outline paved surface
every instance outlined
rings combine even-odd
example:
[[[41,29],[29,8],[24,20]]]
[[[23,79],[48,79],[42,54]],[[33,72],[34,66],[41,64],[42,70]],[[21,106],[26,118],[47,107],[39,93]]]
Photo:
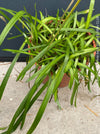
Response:
[[[70,106],[70,100],[71,92],[68,88],[68,87],[60,89],[59,90],[59,97],[60,103],[62,107],[62,110],[58,110],[56,105],[53,99],[52,100],[48,105],[41,121],[33,134],[100,134],[100,96],[94,97],[94,95],[100,94],[100,90],[97,85],[97,83],[94,83],[96,84],[92,86],[92,93],[89,93],[83,83],[80,85],[79,92],[77,102],[77,107],[75,108],[74,106]],[[8,125],[12,117],[18,106],[25,96],[29,90],[28,86],[25,82],[28,76],[28,73],[26,76],[24,80],[19,82],[16,82],[16,78],[21,70],[25,65],[25,63],[17,63],[11,75],[2,99],[0,102],[0,127],[3,127]],[[42,102],[38,100],[31,109],[28,113],[27,116],[25,124],[22,130],[18,129],[12,134],[26,134],[26,133],[30,126],[39,107],[41,103]],[[10,63],[0,63],[0,84],[2,80],[8,67],[9,67]],[[44,95],[44,93],[43,93],[39,99],[43,99]],[[1,131],[0,131],[1,134],[3,132]]]

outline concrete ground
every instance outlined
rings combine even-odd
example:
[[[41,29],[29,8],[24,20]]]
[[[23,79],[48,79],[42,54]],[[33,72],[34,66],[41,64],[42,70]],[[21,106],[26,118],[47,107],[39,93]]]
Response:
[[[52,98],[51,102],[47,105],[47,107],[41,121],[40,122],[38,126],[34,132],[34,134],[100,134],[100,96],[93,97],[96,95],[100,95],[100,90],[96,83],[90,87],[92,87],[92,91],[90,94],[87,89],[82,82],[80,86],[77,101],[77,107],[75,108],[76,107],[70,105],[70,100],[71,92],[67,87],[60,89],[59,90],[59,98],[62,109],[63,110],[58,109],[56,104]],[[25,63],[16,63],[16,64],[12,73],[9,79],[9,81],[7,85],[2,99],[0,102],[0,127],[3,127],[8,126],[11,119],[20,103],[23,99],[29,90],[28,84],[25,83],[26,78],[27,80],[28,74],[26,76],[24,80],[22,81],[16,82],[16,77],[17,79],[18,74],[25,65]],[[42,98],[43,100],[44,92],[39,99],[30,110],[27,115],[26,121],[24,126],[22,130],[18,129],[12,134],[26,134],[26,133],[30,126],[41,103]],[[5,74],[8,67],[9,67],[10,63],[0,63],[0,84]],[[1,129],[0,133],[2,133]]]

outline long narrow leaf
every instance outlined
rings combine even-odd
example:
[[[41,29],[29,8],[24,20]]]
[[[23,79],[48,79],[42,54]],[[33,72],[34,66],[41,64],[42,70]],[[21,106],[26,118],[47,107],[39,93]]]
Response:
[[[17,13],[16,14],[9,22],[5,27],[3,31],[0,36],[0,46],[11,29],[15,24],[18,20],[19,18],[23,16],[25,12],[24,11],[20,11]]]
[[[1,99],[5,88],[11,73],[17,60],[19,59],[17,58],[21,55],[19,54],[17,54],[13,60],[4,78],[0,86],[0,99]],[[26,41],[25,41],[20,48],[21,51],[24,47],[26,43]]]
[[[73,104],[73,103],[75,95],[76,94],[78,89],[79,83],[77,83],[76,79],[75,82],[73,90],[71,97],[70,103],[71,103],[72,106]],[[77,80],[78,78],[78,72],[76,71],[75,75],[74,75]]]
[[[95,0],[91,0],[90,3],[89,11],[86,23],[86,30],[88,28],[90,23],[93,11],[95,2]]]
[[[70,58],[74,58],[81,55],[92,53],[95,51],[99,50],[99,48],[95,47],[97,48],[90,48],[84,49],[79,52],[75,52],[77,53],[71,55]]]

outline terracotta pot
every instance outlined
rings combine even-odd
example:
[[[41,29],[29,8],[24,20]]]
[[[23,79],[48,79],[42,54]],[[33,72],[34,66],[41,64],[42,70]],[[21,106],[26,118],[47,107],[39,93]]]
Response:
[[[64,74],[64,75],[61,82],[59,86],[59,88],[62,88],[68,86],[70,79],[70,77],[66,74]],[[44,80],[43,83],[45,84],[49,79],[48,75]]]
[[[59,86],[59,88],[62,88],[68,86],[70,79],[70,77],[65,73]],[[49,80],[49,76],[48,76],[44,79],[43,84],[44,84]],[[38,71],[41,67],[40,65],[38,68]],[[52,71],[51,74],[52,76]],[[35,62],[35,64],[36,64],[36,63]]]

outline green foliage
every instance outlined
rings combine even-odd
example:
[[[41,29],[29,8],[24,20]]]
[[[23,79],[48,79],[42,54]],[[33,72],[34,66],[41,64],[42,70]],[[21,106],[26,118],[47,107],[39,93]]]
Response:
[[[100,14],[93,16],[92,15],[95,0],[91,0],[89,10],[79,11],[73,12],[81,0],[77,0],[77,1],[69,13],[68,11],[74,1],[72,0],[70,4],[61,17],[59,15],[59,9],[56,17],[48,16],[44,17],[41,11],[40,13],[40,19],[37,18],[37,11],[35,17],[30,15],[26,10],[17,12],[7,9],[0,7],[0,14],[10,21],[6,25],[0,36],[0,46],[13,26],[20,32],[20,35],[11,37],[11,39],[21,37],[19,36],[24,36],[25,40],[21,46],[19,50],[4,49],[5,51],[9,51],[16,54],[15,58],[13,59],[12,63],[7,72],[0,86],[0,99],[1,99],[5,88],[8,81],[9,77],[16,62],[21,53],[29,55],[29,60],[27,65],[21,72],[16,80],[22,80],[27,72],[31,67],[35,65],[34,73],[28,78],[26,82],[29,82],[34,79],[36,80],[28,93],[25,97],[15,113],[10,124],[9,125],[8,130],[3,133],[6,134],[10,134],[17,129],[17,128],[21,123],[21,129],[23,126],[25,121],[26,115],[28,111],[44,90],[46,90],[46,94],[34,120],[30,128],[26,134],[30,134],[34,131],[38,124],[41,119],[46,107],[51,96],[54,95],[54,99],[57,104],[59,108],[61,108],[58,97],[58,88],[63,77],[65,73],[70,76],[69,89],[73,90],[70,102],[76,106],[76,100],[78,92],[78,88],[81,82],[80,78],[83,78],[87,87],[89,91],[91,91],[90,82],[94,83],[95,80],[97,80],[100,87],[100,78],[98,75],[98,71],[95,65],[95,57],[94,52],[100,50],[100,47],[94,47],[93,40],[97,42],[100,46],[100,43],[97,36],[96,37],[97,32],[94,27],[91,23],[96,17],[100,16]],[[83,16],[79,22],[77,18],[80,14],[82,15],[87,14],[87,21]],[[40,86],[43,81],[49,75],[49,79],[40,89]],[[23,32],[17,25],[16,27],[16,22],[20,22],[23,28]],[[3,11],[11,14],[12,18],[11,19],[7,17],[6,13],[3,13]],[[94,76],[94,81],[91,80],[91,72]],[[29,48],[25,49],[23,46],[28,45]],[[91,63],[87,66],[87,62]],[[38,67],[42,67],[39,69],[38,71]],[[99,27],[95,27],[99,29]]]

